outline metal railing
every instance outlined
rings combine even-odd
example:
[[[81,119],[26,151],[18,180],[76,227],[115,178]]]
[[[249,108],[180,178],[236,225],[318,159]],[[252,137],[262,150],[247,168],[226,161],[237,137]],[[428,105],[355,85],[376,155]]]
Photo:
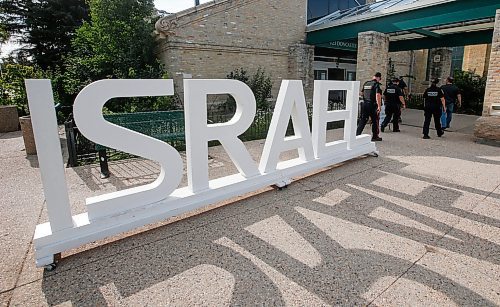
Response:
[[[71,167],[82,165],[97,163],[99,162],[98,153],[96,149],[96,144],[83,136],[79,131],[72,117],[65,122],[65,127],[68,151],[69,156],[67,165]],[[266,138],[273,114],[273,108],[266,110],[258,110],[254,119],[251,125],[239,138],[243,141],[248,141],[262,139]],[[208,123],[221,123],[229,121],[234,115],[234,113],[217,112],[212,111],[208,113]],[[111,149],[108,149],[108,160],[119,160],[135,156],[129,154]],[[345,109],[345,103],[341,101],[329,101],[329,110],[341,110]],[[172,142],[171,145],[178,150],[185,150],[185,140]],[[327,129],[335,129],[343,127],[343,122],[332,122],[327,124]],[[312,104],[307,107],[309,123],[312,126]],[[287,130],[286,135],[294,135],[293,125],[290,120]],[[219,145],[219,141],[211,141],[208,146],[215,146]]]

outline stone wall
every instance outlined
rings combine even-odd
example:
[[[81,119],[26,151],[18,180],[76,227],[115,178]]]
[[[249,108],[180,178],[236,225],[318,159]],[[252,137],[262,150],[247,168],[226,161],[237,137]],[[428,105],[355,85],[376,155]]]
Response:
[[[385,84],[385,79],[387,74],[388,62],[389,36],[385,34],[373,31],[366,32],[358,33],[357,73],[357,78],[362,84],[371,79],[376,72],[381,72],[383,79],[382,83]]]
[[[288,78],[296,80],[302,80],[304,87],[306,97],[309,102],[312,102],[312,98],[314,85],[314,71],[313,67],[314,57],[314,47],[309,45],[303,44],[297,44],[290,46],[289,50],[288,69]]]
[[[480,45],[465,46],[464,51],[464,55],[462,69],[466,71],[471,71],[478,75],[482,76],[486,76],[488,71],[489,57],[491,50],[491,45],[487,44],[483,44]]]
[[[313,76],[311,47],[302,45],[305,41],[306,13],[306,0],[220,0],[201,5],[191,9],[161,18],[156,25],[159,41],[158,57],[165,64],[167,70],[174,79],[176,90],[182,97],[182,78],[224,78],[234,69],[243,68],[253,75],[260,66],[273,78],[273,96],[276,98],[282,79],[301,79],[312,84]]]
[[[484,104],[483,112],[483,116],[496,115],[500,115],[500,10],[497,10],[496,15],[495,24],[491,48],[487,78],[486,90]]]
[[[439,83],[443,85],[447,77],[451,75],[452,48],[435,48],[437,49],[423,50],[414,50],[414,58],[413,75],[415,78],[412,82],[412,93],[419,94],[423,93],[430,85],[430,79],[435,78],[439,78],[441,82]],[[430,61],[428,60],[430,55]]]
[[[475,127],[474,134],[477,138],[490,141],[494,141],[498,145],[500,145],[500,9],[496,11],[495,22],[488,69],[485,97],[482,117],[477,120]]]
[[[429,70],[429,79],[433,79],[436,78],[440,79],[441,83],[445,83],[444,82],[451,74],[452,48],[436,48],[430,50],[430,58],[428,70]]]
[[[426,78],[427,72],[427,63],[429,50],[415,50],[414,53],[415,59],[415,63],[413,73],[415,80],[413,81],[412,92],[418,94],[423,93],[428,86],[429,86],[429,82]]]
[[[391,52],[389,53],[389,57],[391,61],[394,66],[395,71],[395,75],[396,77],[408,75],[410,74],[410,67],[412,59],[411,55],[411,51],[402,51],[400,52]]]

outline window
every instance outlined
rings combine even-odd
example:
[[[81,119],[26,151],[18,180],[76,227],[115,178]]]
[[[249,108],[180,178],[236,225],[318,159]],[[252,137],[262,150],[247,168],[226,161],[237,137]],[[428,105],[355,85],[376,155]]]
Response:
[[[314,73],[314,79],[317,80],[327,80],[327,71],[325,70],[315,70]]]
[[[461,47],[454,47],[452,51],[452,57],[451,72],[453,76],[453,74],[455,70],[462,70],[463,61],[464,53],[464,46],[459,46]]]

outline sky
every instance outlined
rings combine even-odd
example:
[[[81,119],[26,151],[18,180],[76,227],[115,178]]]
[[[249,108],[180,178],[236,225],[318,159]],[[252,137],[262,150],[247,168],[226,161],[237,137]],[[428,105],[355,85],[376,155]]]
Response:
[[[193,0],[155,0],[154,2],[157,9],[163,10],[170,13],[175,13],[180,11],[194,6],[195,1]],[[210,0],[200,0],[200,4],[207,3],[205,2],[210,2]]]
[[[181,11],[194,6],[195,0],[155,0],[154,2],[157,9],[165,11],[169,13],[175,13]],[[0,58],[4,57],[13,50],[20,46],[16,44],[9,41],[8,43],[1,45],[1,49]],[[200,4],[212,1],[210,0],[200,0]]]

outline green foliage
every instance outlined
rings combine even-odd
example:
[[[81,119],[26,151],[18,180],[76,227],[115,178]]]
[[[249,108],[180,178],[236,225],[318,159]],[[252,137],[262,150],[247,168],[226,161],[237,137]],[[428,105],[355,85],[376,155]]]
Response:
[[[247,84],[248,84],[249,78],[247,71],[242,68],[240,68],[231,72],[226,76],[228,80],[229,79],[233,79],[238,80]]]
[[[152,35],[153,29],[154,6],[152,0],[89,0],[91,20],[83,24],[77,31],[76,37],[72,42],[73,51],[66,61],[65,89],[70,95],[75,95],[86,85],[96,80],[109,78],[126,79],[147,79],[164,77],[164,71],[162,66],[154,56],[155,41]],[[171,108],[171,99],[150,97],[152,98],[115,99],[107,103],[107,108],[112,112],[128,112],[164,109]]]
[[[88,6],[84,0],[11,0],[1,2],[0,7],[2,27],[7,34],[17,36],[19,40],[27,45],[22,49],[32,60],[36,65],[44,70],[49,68],[54,69],[62,65],[62,59],[70,50],[70,43],[77,28],[81,26],[84,20],[88,18]],[[0,38],[2,37],[0,30]]]
[[[9,33],[8,33],[6,28],[5,25],[4,25],[0,23],[0,45],[6,42],[9,38]],[[0,13],[1,15],[1,10]]]
[[[457,111],[461,113],[481,115],[483,107],[486,83],[486,77],[482,77],[470,71],[466,71],[454,70],[454,84],[460,89],[462,97],[462,105]]]
[[[272,97],[271,92],[273,84],[270,76],[266,73],[264,69],[259,67],[256,73],[249,77],[247,71],[242,68],[237,69],[229,73],[227,76],[228,79],[235,79],[241,81],[245,83],[249,86],[253,93],[255,97],[258,110],[266,110],[270,107],[268,99]],[[231,107],[234,107],[234,100],[231,96],[227,102]]]
[[[25,17],[28,11],[27,5],[30,0],[10,0],[6,1],[0,1],[0,23],[1,27],[5,32],[4,37],[8,35],[18,34],[24,30],[25,30]]]
[[[88,17],[88,6],[84,0],[29,0],[27,5],[28,11],[25,22],[27,30],[25,36],[24,42],[28,44],[28,52],[33,58],[35,64],[45,70],[50,69],[54,70],[62,66],[63,57],[70,53],[71,41],[75,35],[76,29],[79,28]]]
[[[261,110],[268,109],[270,106],[268,100],[270,98],[272,98],[271,92],[272,88],[272,82],[270,76],[265,73],[264,69],[258,68],[257,72],[250,79],[248,84],[255,96],[257,105],[257,109]]]
[[[21,115],[24,115],[29,113],[27,105],[27,99],[24,79],[39,78],[43,78],[43,75],[41,71],[31,66],[26,66],[18,64],[6,64],[2,69],[2,74],[0,80],[0,105],[16,105]]]

